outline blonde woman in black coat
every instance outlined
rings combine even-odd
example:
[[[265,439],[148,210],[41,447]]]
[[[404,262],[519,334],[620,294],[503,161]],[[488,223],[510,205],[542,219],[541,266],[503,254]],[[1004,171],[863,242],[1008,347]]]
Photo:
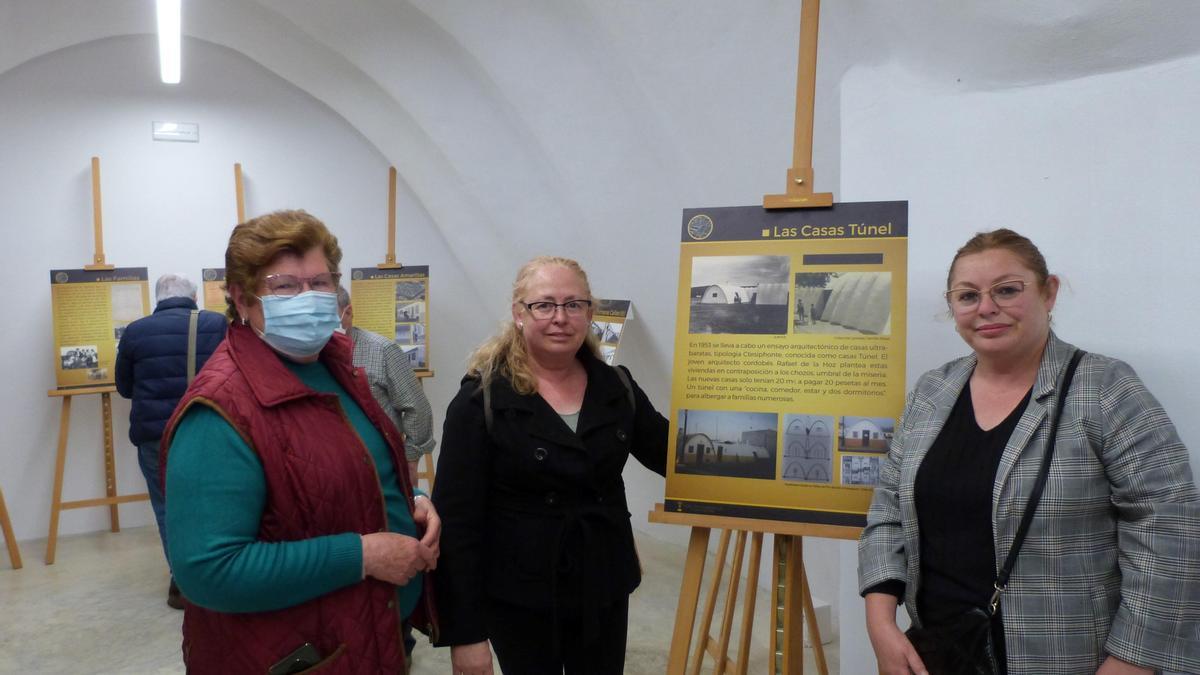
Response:
[[[668,424],[624,370],[610,367],[598,358],[590,327],[593,300],[585,273],[574,260],[541,256],[521,267],[512,292],[512,322],[474,353],[461,389],[447,411],[433,499],[444,521],[437,589],[442,628],[440,643],[451,646],[454,675],[492,674],[492,649],[504,672],[536,675],[543,673],[623,673],[629,595],[641,580],[621,474],[629,454],[660,475],[665,473]]]

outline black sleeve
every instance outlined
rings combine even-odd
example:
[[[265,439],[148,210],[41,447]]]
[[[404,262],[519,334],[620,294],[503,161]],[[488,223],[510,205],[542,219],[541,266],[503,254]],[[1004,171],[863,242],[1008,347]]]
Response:
[[[629,375],[629,380],[634,392],[636,407],[634,423],[634,436],[631,445],[631,452],[646,468],[665,477],[669,432],[669,421],[656,410],[644,392]],[[628,370],[623,366],[616,366],[623,369],[628,376]]]
[[[115,385],[119,395],[128,399],[132,398],[133,388],[133,341],[127,328],[119,341],[115,366]]]
[[[865,589],[861,594],[864,598],[867,594],[874,593],[883,593],[895,596],[902,604],[905,595],[906,587],[905,582],[893,579],[881,582]]]
[[[484,618],[486,519],[488,496],[488,465],[493,446],[485,426],[481,396],[476,380],[467,380],[450,404],[446,412],[432,500],[442,520],[441,549],[437,571],[434,576],[440,628],[439,646],[467,645],[488,639]]]

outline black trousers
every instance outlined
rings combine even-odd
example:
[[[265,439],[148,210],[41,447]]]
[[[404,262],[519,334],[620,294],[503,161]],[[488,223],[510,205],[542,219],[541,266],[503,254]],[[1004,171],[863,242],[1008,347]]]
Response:
[[[491,645],[503,673],[512,675],[623,675],[628,623],[628,595],[619,602],[600,609],[591,635],[584,635],[580,611],[568,609],[559,611],[556,622],[552,612],[525,608],[493,601],[489,606],[488,628]]]

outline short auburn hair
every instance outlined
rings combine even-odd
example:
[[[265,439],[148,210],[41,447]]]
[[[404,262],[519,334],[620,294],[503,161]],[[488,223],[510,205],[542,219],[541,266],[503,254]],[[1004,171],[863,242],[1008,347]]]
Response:
[[[320,220],[303,210],[281,210],[251,219],[236,226],[231,234],[225,256],[225,285],[227,304],[226,316],[233,322],[239,318],[230,291],[234,287],[241,288],[245,303],[252,305],[256,302],[255,292],[263,279],[262,271],[282,254],[301,256],[313,248],[321,248],[331,273],[338,273],[342,253],[337,239]]]
[[[1045,289],[1049,276],[1047,264],[1041,252],[1031,240],[1010,229],[1002,228],[991,231],[978,233],[964,244],[957,252],[952,261],[947,278],[947,289],[950,289],[955,265],[960,258],[994,249],[1001,249],[1009,251],[1022,261],[1027,268],[1034,272],[1039,288]]]

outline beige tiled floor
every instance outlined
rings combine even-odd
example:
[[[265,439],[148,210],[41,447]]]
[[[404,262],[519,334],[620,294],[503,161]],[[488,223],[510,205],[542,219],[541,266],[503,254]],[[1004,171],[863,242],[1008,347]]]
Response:
[[[179,654],[181,613],[165,606],[167,575],[155,529],[148,527],[125,530],[119,534],[101,533],[59,539],[56,565],[43,566],[45,540],[23,542],[24,569],[10,570],[6,556],[0,557],[0,673],[112,673],[149,674],[184,673]],[[665,673],[685,548],[638,535],[638,543],[645,570],[645,582],[632,598],[626,673],[633,675]],[[749,673],[767,673],[767,596],[759,595],[755,638],[752,643]],[[449,650],[432,648],[426,641],[418,643],[413,675],[449,674]],[[831,673],[837,673],[837,644],[825,646]],[[806,650],[805,673],[815,673],[810,650]],[[711,659],[704,670],[710,673]]]

